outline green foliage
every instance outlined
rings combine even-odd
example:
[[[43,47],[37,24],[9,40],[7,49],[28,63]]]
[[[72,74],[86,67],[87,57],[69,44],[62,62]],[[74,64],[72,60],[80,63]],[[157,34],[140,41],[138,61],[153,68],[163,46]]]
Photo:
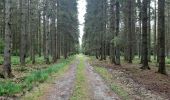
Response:
[[[170,59],[166,58],[166,64],[170,64]]]
[[[6,82],[0,82],[0,96],[5,95],[10,95],[15,94],[21,91],[22,89],[21,85],[19,84],[13,83],[15,82],[8,81]]]
[[[68,64],[71,60],[71,57],[70,59],[64,60],[62,62],[52,66],[46,69],[40,70],[33,72],[28,76],[26,77],[23,83],[24,87],[27,87],[28,85],[28,89],[32,89],[32,86],[37,83],[41,83],[48,79],[49,76],[54,73],[57,72],[62,68]]]
[[[19,65],[20,63],[19,56],[13,56],[12,55],[11,60],[12,65]],[[0,56],[0,64],[3,64],[4,59],[3,56]]]
[[[115,38],[111,40],[111,43],[114,43],[114,46],[119,46],[117,45],[121,46],[122,44],[122,40],[119,36],[115,36],[117,37],[113,37]]]
[[[73,56],[71,57],[70,58],[65,60],[61,60],[58,64],[53,65],[45,69],[39,70],[32,72],[27,76],[25,77],[21,83],[16,83],[11,81],[1,82],[0,80],[0,96],[5,96],[3,95],[11,96],[17,93],[18,93],[22,92],[26,90],[30,90],[32,89],[34,85],[36,85],[40,83],[42,83],[47,80],[50,76],[51,74],[56,73],[63,68],[73,60]]]
[[[20,60],[19,56],[12,56],[12,64],[15,65],[19,65],[20,64]]]

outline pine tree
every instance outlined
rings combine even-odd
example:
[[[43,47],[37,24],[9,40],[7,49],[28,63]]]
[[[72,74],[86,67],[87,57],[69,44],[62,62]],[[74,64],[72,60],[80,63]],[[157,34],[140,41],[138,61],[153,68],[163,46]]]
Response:
[[[147,36],[147,28],[148,30],[147,24],[148,20],[147,11],[148,0],[143,0],[142,13],[143,13],[142,16],[142,48],[143,62],[142,60],[143,67],[142,65],[141,69],[150,69],[148,63],[148,47],[147,49],[148,45],[147,47],[148,43]]]
[[[4,57],[4,64],[3,71],[4,77],[10,77],[12,76],[11,63],[11,51],[12,53],[11,49],[11,45],[12,37],[11,39],[12,35],[11,28],[10,16],[11,12],[10,13],[11,4],[11,0],[5,0],[5,42]]]
[[[158,0],[158,35],[159,33],[158,37],[159,45],[158,43],[159,47],[159,56],[158,54],[159,58],[159,67],[158,72],[162,74],[166,74],[165,61],[165,0]]]

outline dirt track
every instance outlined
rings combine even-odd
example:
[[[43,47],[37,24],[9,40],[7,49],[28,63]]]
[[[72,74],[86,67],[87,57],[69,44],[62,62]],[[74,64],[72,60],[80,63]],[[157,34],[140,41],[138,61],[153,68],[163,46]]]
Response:
[[[71,63],[69,70],[60,78],[58,79],[60,80],[56,80],[46,93],[41,97],[40,96],[40,100],[69,100],[70,97],[73,91],[74,84],[75,80],[76,68],[78,63],[76,60],[72,65]]]
[[[72,95],[74,88],[76,76],[76,70],[80,62],[81,61],[77,60],[72,64],[71,64],[69,69],[62,77],[55,81],[53,85],[48,89],[42,97],[39,98],[42,100],[69,100]],[[83,60],[84,66],[86,70],[85,69],[86,75],[86,80],[88,84],[89,91],[91,100],[119,100],[118,96],[106,85],[104,81],[98,74],[94,72],[93,67],[85,60]],[[80,59],[79,56],[75,59]]]

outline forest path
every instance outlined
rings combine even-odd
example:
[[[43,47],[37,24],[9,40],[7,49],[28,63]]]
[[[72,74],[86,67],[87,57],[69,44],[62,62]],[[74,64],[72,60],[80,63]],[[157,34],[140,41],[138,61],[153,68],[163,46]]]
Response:
[[[84,62],[86,69],[86,73],[90,89],[92,93],[92,100],[120,100],[118,96],[108,87],[100,75],[95,72],[93,67],[86,61]]]
[[[55,81],[54,82],[52,86],[51,85],[49,89],[48,89],[43,96],[38,99],[41,100],[69,100],[70,97],[73,91],[74,84],[75,82],[76,70],[78,63],[79,63],[77,59],[76,58],[76,62],[75,60],[70,66],[69,70],[60,78]]]
[[[120,100],[118,96],[107,86],[101,76],[94,71],[92,65],[91,67],[87,60],[88,59],[86,56],[82,55],[77,55],[76,57],[76,61],[73,62],[70,66],[69,70],[60,78],[53,82],[55,83],[47,90],[43,96],[38,99],[41,100],[80,100],[78,99],[85,100]],[[82,78],[83,76],[84,77],[84,80],[82,82]],[[82,92],[86,92],[84,93],[82,95]],[[77,78],[80,76],[81,78]],[[79,70],[80,69],[82,70]]]

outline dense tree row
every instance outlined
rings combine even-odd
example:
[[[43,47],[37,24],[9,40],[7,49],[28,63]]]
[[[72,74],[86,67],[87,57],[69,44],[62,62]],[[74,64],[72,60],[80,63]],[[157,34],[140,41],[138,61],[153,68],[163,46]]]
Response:
[[[0,56],[4,56],[4,62],[3,69],[1,73],[6,77],[12,76],[11,65],[11,56],[15,55],[16,56],[20,56],[20,62],[23,67],[26,63],[26,58],[30,58],[33,64],[36,63],[36,56],[44,56],[44,60],[48,65],[50,62],[49,57],[52,56],[52,62],[56,62],[60,57],[60,56],[64,56],[66,59],[70,55],[74,53],[78,52],[78,39],[79,35],[78,30],[77,7],[77,0],[0,0],[0,52]]]
[[[170,48],[169,41],[170,37],[169,30],[169,8],[170,4],[168,0],[111,0],[101,0],[96,2],[96,0],[87,0],[87,10],[85,22],[85,33],[83,37],[83,47],[84,53],[90,55],[94,55],[101,60],[105,60],[108,55],[111,61],[111,62],[115,64],[120,65],[120,60],[121,56],[124,56],[124,59],[130,63],[132,63],[133,59],[138,55],[141,60],[142,65],[141,69],[150,69],[148,62],[151,61],[152,55],[156,59],[159,64],[159,72],[166,75],[165,64],[165,57],[169,57],[169,51],[170,53],[169,46]]]

